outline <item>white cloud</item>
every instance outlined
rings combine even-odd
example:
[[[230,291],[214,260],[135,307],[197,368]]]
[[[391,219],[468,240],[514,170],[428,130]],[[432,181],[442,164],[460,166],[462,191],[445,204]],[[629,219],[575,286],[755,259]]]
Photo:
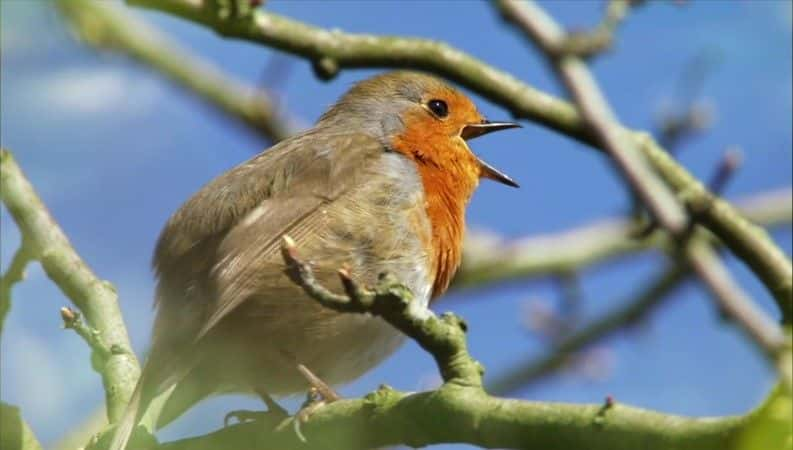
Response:
[[[111,113],[126,114],[134,114],[151,109],[161,92],[160,85],[157,81],[133,71],[110,67],[81,66],[62,69],[52,73],[35,76],[23,83],[21,91],[29,93],[34,102],[43,102],[51,113],[53,110],[71,115],[94,115]]]

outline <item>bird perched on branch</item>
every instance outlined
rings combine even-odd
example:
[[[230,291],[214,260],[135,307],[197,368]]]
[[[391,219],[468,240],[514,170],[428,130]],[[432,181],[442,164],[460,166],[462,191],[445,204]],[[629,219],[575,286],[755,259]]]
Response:
[[[432,76],[410,72],[391,72],[358,83],[321,117],[314,127],[284,141],[214,179],[187,201],[165,224],[152,261],[158,278],[155,303],[157,310],[150,353],[128,408],[117,428],[111,449],[124,449],[132,430],[157,395],[172,391],[158,412],[157,427],[168,423],[197,402],[213,394],[232,392],[258,393],[273,408],[270,396],[303,392],[309,386],[296,367],[301,363],[329,384],[351,381],[379,363],[399,346],[403,336],[380,318],[362,315],[342,314],[321,307],[286,276],[279,249],[282,237],[289,234],[312,265],[319,282],[341,291],[337,270],[344,265],[357,283],[373,285],[380,273],[389,272],[411,289],[421,308],[444,292],[460,263],[466,205],[482,177],[517,187],[514,181],[473,154],[465,141],[490,132],[516,127],[514,123],[487,121],[468,97]]]

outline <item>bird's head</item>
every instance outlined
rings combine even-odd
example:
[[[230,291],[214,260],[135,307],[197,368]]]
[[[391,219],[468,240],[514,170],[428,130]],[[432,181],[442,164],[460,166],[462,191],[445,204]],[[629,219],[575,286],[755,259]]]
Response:
[[[518,127],[514,122],[492,122],[485,119],[467,96],[437,78],[417,72],[397,71],[376,76],[358,83],[321,117],[320,123],[344,128],[359,129],[379,139],[387,146],[415,160],[417,164],[432,166],[441,171],[447,171],[459,177],[471,179],[474,188],[480,178],[488,178],[513,187],[519,186],[514,180],[476,156],[468,146],[467,141],[491,132]]]

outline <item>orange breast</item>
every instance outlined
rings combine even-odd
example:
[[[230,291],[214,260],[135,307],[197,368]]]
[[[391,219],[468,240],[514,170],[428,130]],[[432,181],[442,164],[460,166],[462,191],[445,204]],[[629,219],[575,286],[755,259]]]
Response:
[[[478,182],[478,162],[461,141],[456,142],[446,136],[439,137],[427,128],[408,124],[406,132],[394,138],[392,147],[414,161],[422,181],[425,195],[425,210],[432,228],[431,239],[426,243],[434,276],[432,298],[436,298],[446,290],[461,261],[462,245],[465,228],[465,207]]]

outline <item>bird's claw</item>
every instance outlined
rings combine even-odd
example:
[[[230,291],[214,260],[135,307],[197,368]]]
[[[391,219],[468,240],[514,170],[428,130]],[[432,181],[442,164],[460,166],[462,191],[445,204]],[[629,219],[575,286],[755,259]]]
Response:
[[[292,421],[293,429],[295,433],[302,442],[307,442],[307,441],[301,430],[301,425],[309,420],[310,416],[327,404],[340,400],[341,396],[337,393],[326,383],[314,374],[308,368],[301,364],[296,367],[306,379],[311,386],[308,391],[306,399],[300,409],[296,414]]]
[[[271,407],[266,411],[240,410],[231,411],[224,416],[224,426],[228,427],[232,419],[236,419],[237,423],[244,423],[256,421],[261,421],[273,423],[279,423],[288,418],[289,416],[285,410],[279,406],[278,408]]]
[[[224,427],[228,427],[233,419],[235,419],[237,423],[244,423],[248,422],[255,421],[259,418],[269,413],[269,411],[236,410],[234,410],[227,413],[224,417]]]
[[[331,399],[326,399],[316,387],[311,387],[308,392],[306,399],[300,409],[296,414],[292,422],[294,432],[303,443],[307,442],[306,437],[302,434],[301,425],[309,420],[310,416],[327,404],[339,399],[338,395],[337,395]]]

